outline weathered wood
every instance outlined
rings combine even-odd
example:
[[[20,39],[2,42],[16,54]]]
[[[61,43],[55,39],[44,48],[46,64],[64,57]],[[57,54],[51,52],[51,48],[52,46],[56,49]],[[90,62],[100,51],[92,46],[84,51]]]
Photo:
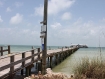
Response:
[[[3,47],[0,47],[1,56],[3,56],[3,52],[9,51],[8,52],[9,55],[10,53],[10,46],[8,46],[8,49],[3,49]]]
[[[3,56],[3,47],[1,47],[1,51],[0,52],[1,52],[1,56]]]
[[[25,57],[25,53],[22,53],[22,59],[26,58]],[[22,62],[22,67],[26,66],[25,65],[25,61]],[[24,69],[21,70],[21,75],[23,75]]]
[[[28,57],[25,57],[26,52],[23,52],[18,54],[11,54],[6,56],[2,56],[2,57],[0,57],[0,60],[5,59],[5,58],[9,58],[10,57],[11,58],[11,63],[4,66],[3,66],[0,67],[0,71],[2,71],[8,68],[11,68],[11,72],[10,73],[12,74],[20,70],[22,70],[23,68],[28,67],[30,64],[33,64],[34,62],[38,61],[38,59],[36,58],[34,60],[32,58],[34,58],[35,56],[37,57],[39,55],[41,56],[40,54],[43,53],[38,51],[38,53],[35,53],[35,54],[32,53],[31,57],[30,55]],[[52,68],[52,57],[57,54],[62,54],[63,58],[65,54],[67,55],[68,49],[65,49],[64,47],[63,51],[61,49],[59,49],[56,51],[56,50],[53,50],[53,51],[52,50],[48,50],[49,52],[47,53],[46,59],[47,57],[50,57],[50,67]],[[22,55],[22,59],[18,60],[17,61],[13,62],[13,58],[15,57],[15,55]],[[22,63],[22,66],[18,68],[16,68],[15,70],[13,68],[16,65],[20,63]],[[77,48],[72,48],[72,49],[69,49],[69,52],[73,50],[75,51],[77,50]],[[29,63],[25,63],[26,60],[31,59],[32,61],[29,62]],[[32,52],[32,50],[35,50],[35,49],[30,50]],[[62,57],[60,57],[60,55],[59,56],[61,59]],[[40,58],[39,60],[41,60],[41,57]],[[12,70],[14,70],[12,73]],[[58,59],[58,58],[55,58]],[[70,53],[69,53],[70,54]],[[41,67],[40,67],[41,68]],[[7,74],[7,73],[6,74]]]
[[[41,53],[36,53],[38,54],[35,54],[32,56],[27,57],[22,59],[15,62],[13,62],[10,64],[6,65],[2,67],[0,67],[0,71],[4,70],[12,66],[16,65],[29,59],[40,54]]]
[[[50,56],[50,68],[52,68],[52,56]]]
[[[58,63],[58,54],[56,54],[55,57],[55,65],[59,64]]]
[[[36,62],[38,63],[38,71],[41,71],[42,70],[41,61]]]
[[[8,54],[10,54],[10,44],[8,47]]]
[[[10,69],[10,73],[9,78],[12,79],[13,79],[14,67],[15,66],[11,66]],[[14,56],[11,56],[10,59],[10,63],[13,63],[14,61]]]
[[[33,49],[31,53],[32,55],[32,56],[34,55],[34,51]],[[34,61],[34,57],[33,56],[32,58],[31,61]]]
[[[40,49],[39,47],[38,49],[38,53],[40,53]],[[40,59],[40,54],[38,55],[38,59]]]

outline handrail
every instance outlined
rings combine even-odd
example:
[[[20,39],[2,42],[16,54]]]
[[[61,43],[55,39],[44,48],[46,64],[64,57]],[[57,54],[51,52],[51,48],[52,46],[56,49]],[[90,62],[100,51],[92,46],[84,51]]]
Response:
[[[25,51],[18,53],[11,53],[7,55],[1,56],[0,59],[8,58],[8,57],[21,54],[24,53],[31,52],[33,50],[37,50],[37,48],[33,49],[30,50],[26,51]]]
[[[41,52],[39,53],[34,54],[31,56],[29,56],[20,60],[13,62],[4,66],[0,67],[0,71],[4,70],[13,66],[16,65],[25,61],[38,55],[42,53]],[[14,55],[10,56],[11,57]]]

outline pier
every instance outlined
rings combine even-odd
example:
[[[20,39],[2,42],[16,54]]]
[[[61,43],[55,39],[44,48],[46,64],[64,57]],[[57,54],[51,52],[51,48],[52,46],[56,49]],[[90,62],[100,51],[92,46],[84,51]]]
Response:
[[[31,50],[23,52],[17,53],[10,53],[6,55],[0,56],[0,64],[1,62],[0,67],[0,79],[7,79],[5,78],[10,79],[12,79],[15,74],[20,71],[21,71],[21,75],[23,75],[24,71],[25,68],[25,76],[29,76],[31,73],[31,68],[34,67],[34,63],[36,63],[36,69],[37,67],[38,71],[42,71],[42,60],[43,62],[42,57],[42,50],[39,48],[32,48]],[[52,64],[55,63],[56,65],[60,62],[62,62],[65,58],[69,56],[77,50],[78,50],[78,47],[68,48],[70,47],[62,48],[64,47],[57,49],[53,50],[55,49],[51,50],[47,50],[47,54],[45,58],[48,59],[50,69],[51,67],[52,69]],[[55,57],[55,61],[54,59],[55,62],[52,62],[53,57]],[[44,64],[46,64],[45,62]]]

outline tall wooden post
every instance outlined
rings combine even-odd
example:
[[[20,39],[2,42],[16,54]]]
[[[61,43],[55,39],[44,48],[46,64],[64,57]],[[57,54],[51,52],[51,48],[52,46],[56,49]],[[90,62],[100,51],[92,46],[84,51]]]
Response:
[[[43,46],[44,46],[42,50],[42,73],[43,75],[46,74],[46,60],[47,48],[47,12],[48,0],[44,0],[44,16],[42,24],[43,22],[43,26],[46,26],[45,33],[44,42]]]

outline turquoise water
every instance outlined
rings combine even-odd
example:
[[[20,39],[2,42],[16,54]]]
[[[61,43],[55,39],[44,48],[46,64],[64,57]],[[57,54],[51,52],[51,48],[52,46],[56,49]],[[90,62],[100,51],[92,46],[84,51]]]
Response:
[[[78,63],[79,63],[82,58],[84,58],[89,57],[87,58],[92,59],[98,57],[99,59],[100,56],[104,58],[105,58],[105,48],[104,47],[100,49],[101,48],[94,47],[91,47],[87,48],[81,48],[74,53],[63,61],[63,62],[53,68],[53,71],[56,72],[62,72],[68,75],[73,74],[73,69],[77,64]]]

